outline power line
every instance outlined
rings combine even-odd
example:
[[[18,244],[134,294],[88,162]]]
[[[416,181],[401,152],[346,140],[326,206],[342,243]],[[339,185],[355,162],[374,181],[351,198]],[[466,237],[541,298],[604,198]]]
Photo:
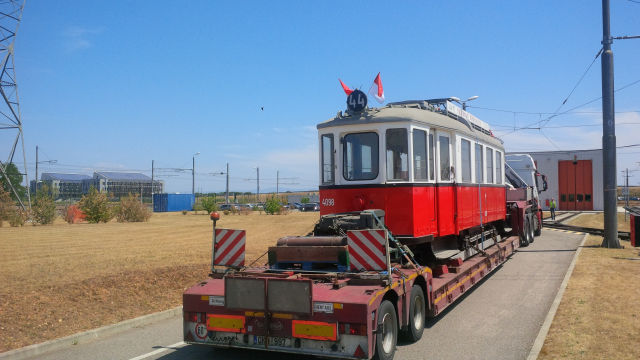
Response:
[[[581,124],[579,125],[573,125],[553,126],[549,126],[543,127],[546,129],[573,128],[590,127],[599,127],[603,125],[601,124]],[[616,126],[621,125],[640,125],[640,122],[628,122],[624,123],[616,123]],[[519,128],[519,130],[540,130],[543,128],[539,127],[531,127],[527,128],[521,127],[523,128]],[[496,126],[505,128],[509,129],[513,129],[512,128],[511,126],[503,125],[496,125]],[[496,130],[496,132],[497,132],[501,130]]]
[[[552,114],[552,115],[544,119],[534,122],[522,127],[513,130],[503,135],[504,136],[508,135],[519,130],[523,128],[529,128],[535,125],[539,125],[548,123],[552,119],[561,115],[567,114],[577,109],[597,101],[602,99],[602,96],[595,98],[579,105],[575,106],[570,109],[556,114]],[[618,92],[634,85],[640,83],[640,79],[636,80],[623,86],[613,91]],[[539,127],[541,128],[545,127],[544,125]],[[538,114],[543,114],[541,113],[535,113]]]

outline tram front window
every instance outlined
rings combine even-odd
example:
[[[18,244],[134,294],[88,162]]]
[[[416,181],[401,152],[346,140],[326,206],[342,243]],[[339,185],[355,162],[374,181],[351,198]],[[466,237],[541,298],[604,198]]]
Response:
[[[343,175],[345,179],[350,181],[363,180],[374,180],[378,175],[378,163],[379,156],[378,135],[373,132],[368,132],[364,133],[355,133],[344,136],[343,141]]]
[[[388,129],[386,132],[386,146],[387,178],[389,180],[409,180],[408,167],[408,144],[407,129]]]

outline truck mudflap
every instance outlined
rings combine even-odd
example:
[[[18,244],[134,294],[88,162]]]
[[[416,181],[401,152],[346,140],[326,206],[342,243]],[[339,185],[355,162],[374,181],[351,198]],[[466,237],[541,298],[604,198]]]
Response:
[[[197,321],[184,321],[184,339],[186,343],[197,345],[204,345],[223,348],[239,348],[300,354],[349,359],[370,359],[368,352],[368,342],[366,333],[361,335],[340,334],[337,323],[324,323],[310,324],[303,322],[299,326],[289,319],[288,323],[292,330],[290,336],[268,336],[245,333],[252,325],[247,325],[245,329],[240,329],[242,316],[231,317],[227,320],[215,321],[216,316],[207,316],[206,319],[194,319]],[[212,329],[221,324],[232,327],[227,331],[218,331]],[[283,322],[271,322],[272,327],[281,327]]]

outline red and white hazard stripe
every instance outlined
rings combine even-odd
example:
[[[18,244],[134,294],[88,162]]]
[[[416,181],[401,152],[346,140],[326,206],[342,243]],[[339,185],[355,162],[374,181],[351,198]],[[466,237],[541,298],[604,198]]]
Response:
[[[386,235],[386,230],[355,230],[347,232],[348,243],[350,259],[350,267],[352,271],[378,271],[387,270],[386,260],[387,256]]]
[[[243,230],[217,229],[215,231],[215,246],[214,265],[228,266],[232,266],[236,267],[240,266],[244,266],[245,256],[245,250],[246,232]]]

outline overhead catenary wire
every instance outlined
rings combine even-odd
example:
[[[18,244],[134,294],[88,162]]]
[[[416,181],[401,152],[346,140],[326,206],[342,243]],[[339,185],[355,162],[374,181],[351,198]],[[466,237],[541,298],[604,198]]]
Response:
[[[515,129],[504,134],[502,136],[510,135],[510,134],[523,129],[528,129],[543,122],[547,123],[550,121],[545,121],[559,116],[571,113],[575,110],[585,106],[602,99],[600,95],[599,97],[590,100],[573,107],[565,111],[557,113],[552,113],[549,117],[529,124]],[[539,115],[541,114],[546,115],[551,113],[539,112],[533,112],[515,111],[493,108],[481,108],[486,110],[504,112],[511,113],[526,114]],[[618,92],[640,83],[640,79],[638,79],[618,88],[613,92]],[[618,113],[629,113],[633,112],[636,113],[640,112],[640,111],[627,111]],[[542,128],[547,126],[538,126]],[[473,107],[475,108],[479,108],[481,107]],[[592,112],[595,113],[600,113],[598,112]]]

